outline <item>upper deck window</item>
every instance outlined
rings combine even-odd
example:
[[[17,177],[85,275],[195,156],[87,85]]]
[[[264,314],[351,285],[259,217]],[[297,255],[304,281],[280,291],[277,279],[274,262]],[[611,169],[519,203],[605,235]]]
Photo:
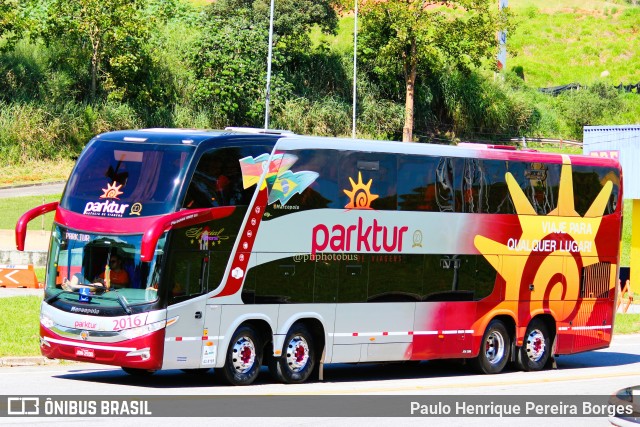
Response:
[[[215,148],[204,153],[198,161],[197,166],[189,184],[185,198],[183,202],[183,207],[189,209],[225,206],[248,206],[255,191],[255,185],[263,171],[261,161],[269,158],[272,147],[260,145],[243,145],[245,146]],[[244,177],[241,164],[242,160],[249,165]]]
[[[175,208],[176,200],[193,148],[189,146],[145,144],[136,144],[96,140],[91,143],[82,154],[70,178],[61,202],[61,206],[72,211],[91,216],[127,218],[131,217],[157,215],[172,212]]]

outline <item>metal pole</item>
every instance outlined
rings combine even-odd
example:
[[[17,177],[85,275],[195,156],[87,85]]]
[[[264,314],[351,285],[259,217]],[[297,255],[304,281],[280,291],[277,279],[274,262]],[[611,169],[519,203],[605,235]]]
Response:
[[[267,70],[266,93],[265,100],[266,104],[265,113],[265,129],[268,129],[269,125],[269,109],[270,95],[271,73],[272,54],[273,34],[274,3],[274,0],[271,0],[270,7],[270,14],[269,37],[268,55],[267,62]]]
[[[352,138],[355,139],[356,137],[356,98],[357,92],[356,88],[357,74],[357,36],[358,0],[355,0],[355,8],[354,31],[354,43],[353,66],[353,103],[352,110],[353,108],[352,125]]]
[[[506,66],[507,52],[506,50],[507,34],[505,30],[500,30],[498,34],[499,44],[499,48],[498,55],[497,59],[498,71],[506,71]],[[499,10],[502,11],[503,9],[508,7],[508,0],[499,0]]]

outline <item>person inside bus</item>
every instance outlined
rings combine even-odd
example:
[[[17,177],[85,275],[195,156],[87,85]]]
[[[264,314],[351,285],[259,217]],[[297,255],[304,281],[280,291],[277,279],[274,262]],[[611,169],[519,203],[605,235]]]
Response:
[[[109,269],[110,286],[114,288],[123,288],[128,286],[130,281],[128,273],[122,267],[122,260],[119,255],[114,253],[110,255],[109,262]],[[103,272],[93,281],[105,285],[105,272]]]

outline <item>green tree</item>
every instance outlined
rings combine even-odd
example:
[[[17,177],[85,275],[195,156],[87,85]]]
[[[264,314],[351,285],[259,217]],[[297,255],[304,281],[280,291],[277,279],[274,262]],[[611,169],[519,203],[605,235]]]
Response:
[[[87,62],[90,76],[90,99],[95,99],[100,84],[108,82],[109,88],[117,93],[117,89],[126,91],[127,81],[135,77],[146,64],[144,42],[149,36],[149,19],[143,12],[146,0],[112,0],[108,1],[98,0],[51,0],[48,13],[48,17],[42,36],[48,44],[57,43],[65,47],[71,57],[68,61]],[[120,92],[119,97],[125,96]]]
[[[23,0],[0,0],[0,39],[3,39],[1,47],[5,50],[13,46],[19,40],[27,26],[27,18],[29,9],[33,5],[31,1]]]
[[[270,5],[270,0],[219,0],[209,6],[202,37],[196,44],[189,57],[198,88],[195,95],[197,101],[206,106],[220,121],[214,125],[246,125],[257,126],[264,111]],[[287,74],[296,69],[296,62],[300,54],[307,54],[311,45],[309,35],[310,27],[317,24],[325,31],[334,31],[337,26],[337,16],[330,0],[279,0],[275,2],[271,95],[271,105],[274,110],[285,103],[292,92],[292,84],[287,82]]]
[[[407,0],[389,0],[382,2],[365,2],[361,10],[362,22],[359,45],[360,55],[364,64],[380,79],[392,79],[402,75],[404,85],[405,113],[403,132],[403,141],[413,140],[414,114],[414,102],[416,83],[420,73],[422,78],[426,77],[427,70],[432,70],[445,65],[454,65],[459,68],[468,68],[480,65],[483,59],[489,58],[497,52],[497,43],[496,34],[499,29],[510,29],[508,8],[499,12],[494,0],[455,0],[449,1]]]

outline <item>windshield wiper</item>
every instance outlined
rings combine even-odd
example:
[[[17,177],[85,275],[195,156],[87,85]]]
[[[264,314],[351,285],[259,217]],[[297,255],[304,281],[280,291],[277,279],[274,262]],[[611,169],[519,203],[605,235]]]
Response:
[[[44,300],[46,303],[50,304],[54,302],[59,299],[62,294],[67,293],[72,293],[72,294],[74,293],[70,291],[60,290],[61,291],[51,296]]]
[[[117,290],[114,289],[115,294],[116,292],[117,299],[120,304],[128,315],[132,314],[132,312],[129,306],[127,301],[123,296],[119,294]]]

